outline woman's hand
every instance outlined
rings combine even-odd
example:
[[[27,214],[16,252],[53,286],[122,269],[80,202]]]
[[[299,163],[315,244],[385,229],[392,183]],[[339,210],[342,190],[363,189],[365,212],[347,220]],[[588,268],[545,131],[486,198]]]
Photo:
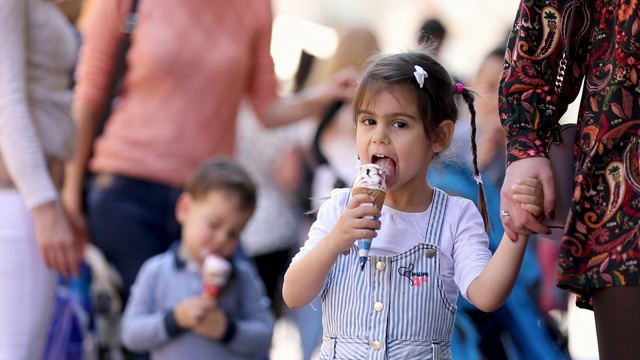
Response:
[[[86,237],[81,236],[79,231],[75,231],[62,206],[56,201],[52,201],[38,206],[32,210],[34,221],[37,241],[42,259],[47,267],[60,273],[64,276],[72,275],[77,276],[80,272],[80,266],[83,256],[84,246],[86,242]]]
[[[275,182],[282,190],[289,192],[294,192],[301,184],[303,177],[303,160],[302,149],[298,146],[289,146],[282,149],[280,155],[275,161],[272,175]]]
[[[500,217],[505,231],[510,238],[515,241],[517,239],[516,234],[528,235],[532,233],[549,233],[550,229],[542,223],[547,218],[553,218],[554,214],[555,198],[555,192],[553,180],[553,175],[549,159],[542,157],[521,159],[513,162],[507,167],[504,182],[501,191]],[[514,188],[517,184],[519,179],[530,178],[538,179],[542,183],[543,203],[544,212],[540,216],[535,217],[528,211],[522,208],[518,202],[514,199]]]
[[[355,67],[348,67],[342,69],[334,74],[330,80],[324,84],[329,98],[329,104],[333,101],[342,101],[346,103],[350,103],[355,95],[358,79],[361,74]]]

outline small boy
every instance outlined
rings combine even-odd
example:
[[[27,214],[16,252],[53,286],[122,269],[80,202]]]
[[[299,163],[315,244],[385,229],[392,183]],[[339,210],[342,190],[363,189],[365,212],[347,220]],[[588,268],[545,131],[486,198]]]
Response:
[[[253,213],[256,203],[256,189],[248,174],[236,163],[230,160],[217,158],[203,164],[188,184],[186,190],[180,197],[176,206],[176,217],[182,226],[181,241],[166,252],[148,259],[141,268],[135,282],[122,319],[122,342],[131,351],[150,352],[152,359],[255,359],[268,355],[275,320],[259,276],[247,261],[233,256],[239,241],[239,235]],[[213,253],[230,260],[232,267],[231,274],[223,290],[216,299],[208,299],[202,294],[203,288],[201,269],[205,256]]]

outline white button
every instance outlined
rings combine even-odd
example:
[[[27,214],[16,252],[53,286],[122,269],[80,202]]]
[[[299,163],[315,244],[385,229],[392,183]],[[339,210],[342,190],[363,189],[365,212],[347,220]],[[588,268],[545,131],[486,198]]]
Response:
[[[374,305],[374,309],[378,312],[382,311],[384,307],[384,305],[380,302],[375,302]]]
[[[381,342],[376,340],[372,342],[372,349],[376,351],[380,350],[381,346]]]
[[[433,258],[435,255],[435,250],[433,249],[428,249],[425,251],[425,255],[429,258]]]
[[[380,261],[379,260],[376,264],[376,269],[380,271],[381,271],[385,270],[386,266],[386,264],[384,262]]]

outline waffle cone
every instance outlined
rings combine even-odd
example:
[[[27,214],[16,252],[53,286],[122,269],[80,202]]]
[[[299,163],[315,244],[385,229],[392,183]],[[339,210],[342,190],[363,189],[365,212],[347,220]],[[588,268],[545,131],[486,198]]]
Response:
[[[372,196],[375,199],[374,204],[378,209],[378,210],[382,210],[382,206],[383,206],[386,194],[385,192],[377,189],[373,189],[361,187],[356,187],[352,189],[352,191],[353,195],[364,194]]]

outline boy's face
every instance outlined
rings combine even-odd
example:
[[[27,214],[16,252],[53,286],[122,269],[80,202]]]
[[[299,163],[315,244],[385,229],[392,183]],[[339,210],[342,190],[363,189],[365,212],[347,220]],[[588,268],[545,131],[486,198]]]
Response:
[[[182,249],[189,258],[201,264],[206,254],[215,253],[226,258],[230,257],[236,249],[240,234],[253,213],[251,209],[243,208],[238,195],[232,192],[221,190],[210,191],[204,198],[194,199],[189,193],[183,193],[178,201],[176,209],[176,217],[182,226]]]

